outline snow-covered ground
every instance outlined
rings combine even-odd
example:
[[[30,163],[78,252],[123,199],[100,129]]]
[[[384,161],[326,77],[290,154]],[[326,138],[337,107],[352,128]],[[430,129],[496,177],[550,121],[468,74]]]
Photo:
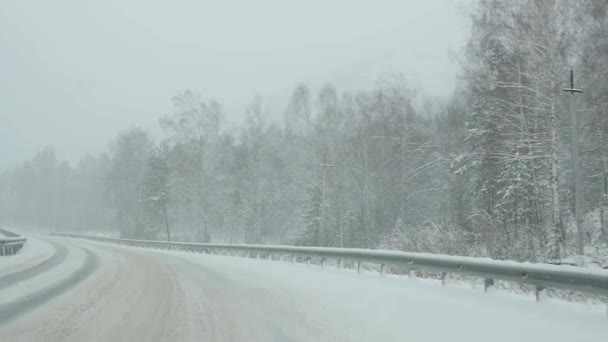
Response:
[[[606,341],[608,326],[604,307],[554,302],[535,303],[532,298],[494,293],[488,294],[468,288],[440,286],[438,282],[368,274],[358,275],[354,272],[283,262],[124,247],[70,239],[55,239],[60,243],[81,247],[96,254],[99,259],[99,266],[92,276],[77,286],[9,324],[0,327],[8,340],[82,341],[88,340],[203,341],[447,341],[582,341]]]
[[[420,282],[399,277],[380,278],[377,274],[360,275],[298,264],[182,253],[161,252],[192,263],[209,272],[218,272],[217,279],[219,286],[229,288],[233,286],[256,297],[254,290],[262,291],[267,299],[265,307],[257,300],[246,301],[253,313],[262,307],[268,310],[267,314],[275,324],[279,322],[277,329],[295,324],[289,317],[289,312],[315,327],[318,335],[309,335],[310,331],[300,330],[293,340],[396,341],[410,340],[417,341],[443,341],[452,339],[458,341],[603,341],[608,335],[608,325],[604,307],[595,307],[558,303],[535,303],[531,298],[486,294],[467,289],[433,286],[426,282]],[[233,309],[236,314],[248,306],[238,301]],[[288,337],[291,332],[298,332],[295,325],[294,330],[284,329],[283,333]],[[277,310],[276,302],[285,304],[286,310]]]
[[[35,237],[28,237],[28,240],[20,251],[13,255],[9,255],[0,257],[0,277],[7,274],[17,272],[34,266],[46,260],[52,256],[55,251],[55,248],[47,242]]]
[[[67,257],[59,264],[49,269],[46,269],[42,272],[17,282],[6,288],[3,288],[0,292],[0,308],[5,304],[9,303],[19,298],[30,296],[45,289],[50,288],[68,278],[82,267],[86,259],[84,251],[74,246],[68,246]]]

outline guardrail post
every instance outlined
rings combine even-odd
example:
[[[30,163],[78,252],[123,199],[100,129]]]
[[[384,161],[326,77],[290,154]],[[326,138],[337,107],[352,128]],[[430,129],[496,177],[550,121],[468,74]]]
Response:
[[[446,283],[448,279],[448,273],[446,272],[442,272],[441,275],[441,283],[443,287]]]
[[[357,271],[358,275],[360,273],[361,265],[361,261],[357,261]]]
[[[384,274],[385,264],[381,264],[380,267],[380,276],[383,276]]]
[[[535,294],[536,302],[540,302],[544,297],[545,289],[545,287],[537,285],[536,287],[535,285]]]
[[[291,263],[295,263],[296,259],[296,255],[292,255],[291,258]]]
[[[488,278],[484,279],[484,292],[488,292],[488,289],[494,286],[494,279],[491,279]]]
[[[408,278],[413,279],[415,279],[416,278],[415,269],[409,269],[408,272]]]
[[[338,259],[337,268],[340,269],[341,269],[342,264],[342,260],[340,259]]]
[[[322,258],[321,261],[321,267],[324,267],[326,259],[327,258]]]

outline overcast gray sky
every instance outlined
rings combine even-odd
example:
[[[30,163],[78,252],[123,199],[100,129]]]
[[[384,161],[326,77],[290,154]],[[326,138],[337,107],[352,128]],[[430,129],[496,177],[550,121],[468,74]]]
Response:
[[[224,104],[229,120],[234,122],[243,117],[244,108],[256,92],[268,99],[276,112],[280,111],[292,88],[299,81],[305,81],[314,89],[324,82],[332,82],[341,89],[367,87],[381,74],[394,71],[404,73],[412,86],[419,87],[432,96],[447,96],[451,91],[457,66],[448,57],[449,50],[458,50],[469,32],[463,9],[471,0],[308,0],[304,1],[272,0],[213,1],[199,0],[156,1],[152,0],[39,0],[0,0],[0,170],[17,164],[30,157],[44,145],[55,145],[59,156],[73,161],[87,151],[100,152],[119,131],[134,125],[156,131],[158,117],[171,111],[171,97],[186,89],[198,90],[204,97],[214,97]]]

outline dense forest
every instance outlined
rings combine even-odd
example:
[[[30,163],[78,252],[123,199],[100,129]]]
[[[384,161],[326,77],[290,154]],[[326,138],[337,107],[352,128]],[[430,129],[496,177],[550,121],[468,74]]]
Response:
[[[471,27],[470,38],[458,55],[460,70],[457,88],[448,100],[433,99],[410,87],[401,74],[380,78],[372,88],[343,92],[328,83],[313,94],[307,84],[296,84],[281,113],[270,113],[263,97],[255,96],[246,112],[246,120],[237,127],[227,126],[223,106],[209,95],[187,90],[173,97],[174,111],[158,119],[164,135],[156,138],[138,128],[127,128],[114,139],[105,153],[86,156],[73,165],[57,160],[52,146],[43,149],[29,161],[0,175],[0,223],[46,227],[64,231],[120,232],[122,237],[210,242],[282,244],[374,248],[493,257],[499,259],[551,261],[579,254],[600,255],[608,243],[608,3],[604,0],[567,1],[563,0],[512,1],[478,0],[470,13]],[[574,94],[577,123],[572,122],[569,92],[571,66],[575,74],[575,86],[584,92]],[[575,204],[574,156],[580,159],[581,202]],[[573,128],[578,128],[579,148],[573,147]],[[574,210],[582,213],[578,226]]]

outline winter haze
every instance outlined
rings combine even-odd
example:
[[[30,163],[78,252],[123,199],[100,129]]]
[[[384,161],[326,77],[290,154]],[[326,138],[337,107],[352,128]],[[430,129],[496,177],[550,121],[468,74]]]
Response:
[[[264,0],[260,1],[113,1],[3,1],[0,5],[0,90],[3,95],[0,105],[0,168],[5,169],[25,160],[44,145],[53,145],[60,157],[75,161],[88,152],[101,152],[118,130],[134,125],[157,132],[157,118],[171,111],[171,96],[186,89],[197,90],[203,97],[214,97],[224,104],[229,121],[242,121],[246,106],[257,92],[269,101],[276,116],[282,111],[292,87],[298,82],[307,82],[315,89],[330,81],[342,89],[369,86],[383,73],[403,72],[413,87],[420,87],[430,94],[445,96],[450,94],[455,83],[456,64],[449,60],[449,52],[463,45],[467,30],[463,9],[469,1],[432,0],[428,1],[325,1],[321,0],[301,1]]]
[[[379,341],[606,342],[608,283],[608,0],[236,1],[0,1],[0,339],[8,341],[105,341],[324,342]]]

